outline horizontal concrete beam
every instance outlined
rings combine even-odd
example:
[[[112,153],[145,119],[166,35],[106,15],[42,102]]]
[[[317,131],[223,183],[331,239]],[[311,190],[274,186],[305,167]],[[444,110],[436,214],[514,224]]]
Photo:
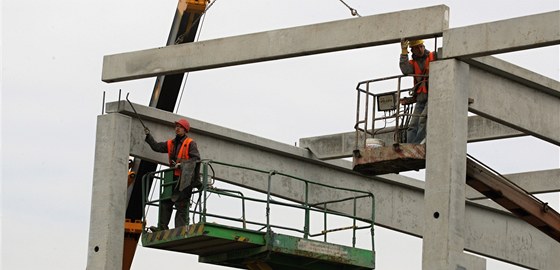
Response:
[[[505,175],[503,176],[528,192],[534,194],[556,192],[560,192],[560,169],[554,169],[552,170],[547,170],[528,172]],[[471,200],[486,199],[487,197],[481,194],[473,189],[469,188],[466,193],[466,197]]]
[[[475,67],[471,65],[469,77],[470,88],[469,96],[473,101],[469,106],[469,111],[497,122],[554,144],[560,145],[560,97],[536,90],[527,86],[510,80]]]
[[[556,97],[560,97],[560,82],[550,78],[526,69],[511,63],[492,56],[485,56],[476,58],[464,59],[463,61],[476,68],[524,85],[534,90],[540,91]]]
[[[513,84],[517,83],[526,87],[527,92],[540,92],[551,96],[560,98],[560,82],[554,80],[492,56],[475,58],[463,60],[474,68],[480,71],[484,71],[508,81]],[[299,143],[301,148],[309,148],[316,157],[320,159],[330,159],[350,157],[355,145],[355,132],[348,132],[336,134],[305,138],[301,138]],[[476,142],[514,137],[527,135],[520,131],[503,125],[486,118],[477,116],[475,117],[469,117],[468,142]],[[393,142],[393,133],[384,133],[377,137],[388,143]],[[491,88],[486,86],[485,90],[491,92]],[[390,127],[382,131],[392,131]]]
[[[105,56],[103,61],[102,80],[106,82],[113,82],[144,78],[154,76],[231,66],[330,52],[394,43],[405,37],[412,38],[425,38],[441,36],[443,31],[449,27],[449,7],[442,5],[430,7],[396,12],[337,21],[244,35],[224,38],[165,47],[140,51]]]
[[[299,146],[303,148],[307,148],[319,159],[325,160],[330,159],[351,157],[355,146],[356,137],[354,132],[343,133],[328,135],[314,137],[302,138],[299,141]],[[515,137],[526,135],[521,132],[497,123],[479,116],[472,116],[468,118],[468,142],[476,142]],[[393,132],[382,134],[375,137],[381,139],[388,144],[393,143]]]
[[[493,140],[510,138],[524,136],[528,135],[516,130],[508,127],[486,118],[478,116],[472,116],[468,117],[468,121],[467,142],[471,143],[474,142],[480,142]]]
[[[443,58],[469,58],[496,54],[560,44],[560,27],[558,27],[560,20],[560,11],[551,12],[527,16],[504,20],[450,29],[443,32]]]
[[[334,186],[343,186],[347,188],[368,191],[374,194],[376,199],[376,224],[391,229],[419,237],[423,235],[423,200],[424,194],[421,181],[415,181],[395,175],[384,177],[366,177],[349,170],[349,162],[342,160],[327,162],[313,159],[307,150],[228,129],[193,119],[189,119],[192,127],[190,135],[197,141],[202,158],[218,160],[223,162],[265,170],[276,170],[288,174]],[[508,214],[475,205],[469,202],[466,207],[465,247],[472,252],[534,269],[560,269],[560,256],[545,256],[541,254],[555,254],[560,252],[560,244],[524,222]],[[180,116],[159,110],[138,105],[135,107],[151,130],[156,139],[162,141],[173,135],[173,124]],[[222,166],[213,166],[217,176],[253,189],[264,190],[266,177],[249,172],[242,172]],[[166,154],[154,154],[144,141],[143,128],[138,120],[133,119],[131,137],[131,155],[166,164]],[[288,199],[302,200],[301,186],[288,184],[281,178],[274,187],[283,188],[275,194]],[[316,191],[310,193],[310,202],[325,201],[333,196],[329,193]],[[364,205],[359,205],[359,217],[369,219],[368,205],[366,201]],[[119,112],[128,115],[134,115],[129,106],[121,102]],[[349,213],[350,207],[346,205],[332,210]],[[107,105],[108,111],[115,111],[118,106],[114,103]]]

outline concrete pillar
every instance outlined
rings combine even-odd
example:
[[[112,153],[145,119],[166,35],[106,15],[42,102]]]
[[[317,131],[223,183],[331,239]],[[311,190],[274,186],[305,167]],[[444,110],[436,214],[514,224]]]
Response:
[[[103,270],[122,269],[124,230],[124,223],[126,208],[128,159],[130,150],[131,117],[115,113],[98,116],[97,123],[95,155],[93,179],[92,200],[88,249],[87,270]]]
[[[430,64],[430,76],[429,103],[427,131],[425,203],[425,221],[423,241],[422,269],[428,270],[439,269],[443,270],[472,269],[484,269],[484,264],[473,256],[463,253],[464,245],[465,193],[466,163],[468,103],[469,66],[462,62],[452,59],[434,62]]]

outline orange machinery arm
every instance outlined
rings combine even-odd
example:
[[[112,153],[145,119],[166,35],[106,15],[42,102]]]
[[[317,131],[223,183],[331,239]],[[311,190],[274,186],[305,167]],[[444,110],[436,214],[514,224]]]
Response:
[[[182,43],[193,42],[197,31],[198,31],[199,20],[207,8],[207,0],[179,0],[176,12],[167,43],[168,46]],[[141,201],[141,183],[136,183],[137,174],[133,172],[132,177],[129,173],[128,185],[132,185],[132,192],[128,201],[127,210],[127,216],[125,220],[125,225],[122,269],[126,270],[130,269],[142,230],[142,222],[140,213],[142,206],[137,204]],[[180,88],[183,74],[174,74],[165,79],[165,76],[158,77],[151,99],[150,106],[169,111],[173,110]],[[142,177],[145,171],[152,171],[156,164],[150,164],[141,160],[138,167],[138,177]]]

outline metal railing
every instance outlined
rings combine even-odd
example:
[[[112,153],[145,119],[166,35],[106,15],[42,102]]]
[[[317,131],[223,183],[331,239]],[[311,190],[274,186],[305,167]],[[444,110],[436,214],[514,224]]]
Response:
[[[207,222],[207,218],[212,218],[231,221],[240,223],[243,229],[247,229],[247,224],[261,227],[258,231],[266,230],[270,234],[275,228],[299,233],[304,238],[323,236],[323,241],[327,243],[327,234],[347,230],[352,230],[352,247],[356,247],[356,234],[358,230],[370,229],[372,251],[374,248],[374,230],[375,204],[374,195],[369,192],[338,187],[310,181],[273,170],[262,170],[210,160],[202,160],[201,164],[202,174],[202,186],[194,193],[200,193],[201,202],[193,209],[188,212],[194,216],[198,216],[198,220],[203,223]],[[215,175],[214,166],[254,173],[257,178],[263,179],[266,191],[255,188],[248,188],[254,191],[266,193],[266,199],[245,196],[241,191],[215,188],[215,181],[222,181],[232,185],[239,186],[232,182]],[[164,181],[162,174],[168,173],[172,174],[173,169],[167,169],[146,174],[142,180],[143,196],[142,202],[144,207],[143,216],[144,226],[146,226],[146,207],[151,206],[158,207],[161,200],[168,199],[166,196],[155,199],[149,199],[146,188],[149,182],[154,182],[153,188],[163,194],[166,187],[177,183],[173,181]],[[241,200],[241,218],[216,214],[208,210],[208,198],[210,194],[216,194],[225,197]],[[303,228],[271,222],[271,206],[284,207],[304,211]],[[274,189],[275,180],[282,181],[293,181],[302,183],[304,187],[301,202],[283,199],[284,200],[273,199],[276,193]],[[345,191],[349,196],[338,198],[333,198],[327,201],[310,201],[310,191],[318,191],[317,187],[327,190]],[[246,213],[246,205],[247,201],[263,205],[265,222],[255,219],[248,219]],[[329,228],[328,221],[330,216],[337,216],[349,219],[353,225],[336,228]],[[341,209],[343,203],[352,203],[352,214],[347,214],[329,209],[338,207]],[[358,205],[363,212],[365,205],[372,209],[368,218],[357,217]],[[323,230],[313,233],[310,230],[312,222],[323,223]],[[310,217],[313,211],[323,216],[323,221],[317,221]],[[191,217],[187,217],[186,224],[190,224]],[[209,174],[210,169],[214,174]]]
[[[402,79],[406,77],[428,77],[424,75],[397,75],[395,76],[386,77],[359,82],[356,87],[357,93],[356,122],[354,126],[355,132],[355,149],[365,148],[367,138],[374,138],[377,134],[393,133],[393,143],[402,143],[406,141],[406,130],[411,117],[413,108],[412,103],[400,103],[405,99],[401,98],[403,93],[407,93],[414,90],[416,86],[411,87],[413,88],[402,89]],[[376,101],[379,102],[379,96],[390,96],[395,109],[385,111],[384,116],[376,116]],[[391,80],[397,80],[396,90],[380,93],[380,90],[373,90],[373,85],[377,83]],[[386,124],[381,128],[376,129],[376,121],[382,121]],[[394,126],[388,127],[387,124],[390,119],[394,119]]]

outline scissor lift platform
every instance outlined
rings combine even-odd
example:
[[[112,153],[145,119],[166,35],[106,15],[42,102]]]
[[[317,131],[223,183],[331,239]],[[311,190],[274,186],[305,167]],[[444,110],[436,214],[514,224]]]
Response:
[[[425,168],[425,158],[426,148],[425,144],[411,144],[401,143],[387,146],[372,148],[366,148],[354,151],[353,164],[353,170],[366,175],[376,175],[392,173],[396,173],[413,170],[419,170]]]
[[[325,185],[285,174],[281,172],[261,170],[209,160],[201,161],[202,173],[202,185],[199,189],[199,201],[193,209],[189,209],[189,215],[185,222],[186,226],[153,232],[149,231],[144,215],[142,242],[144,247],[198,255],[201,262],[244,269],[257,270],[358,270],[374,269],[375,264],[374,239],[373,240],[375,199],[371,193],[363,191]],[[312,201],[305,195],[303,202],[291,201],[275,196],[272,184],[279,181],[299,183],[303,187],[301,194],[309,194],[311,189],[324,191],[335,190],[345,190],[344,196],[330,198],[326,201]],[[254,178],[266,182],[266,193],[256,189],[250,190],[238,188],[233,182],[228,183],[236,188],[232,190],[217,187],[216,181],[223,181],[217,174],[226,168],[246,173],[251,173]],[[145,209],[149,206],[159,207],[159,201],[169,199],[165,188],[176,183],[167,181],[175,168],[171,168],[144,175],[143,181],[143,193],[147,194],[147,183],[153,182],[158,195],[154,198],[144,198],[143,203]],[[346,237],[352,242],[349,246],[327,242],[328,235],[347,230]],[[329,208],[343,203],[351,205],[354,214],[346,214],[333,211]],[[259,206],[264,215],[248,218],[245,211],[246,202],[250,202],[258,213]],[[342,227],[330,225],[328,221],[335,217],[352,225]],[[285,225],[286,221],[291,221],[294,214],[303,218],[298,225]],[[356,214],[358,207],[370,214],[369,218],[359,218]],[[278,213],[285,213],[280,219],[271,220],[271,207]],[[370,238],[357,239],[356,235],[357,231],[364,231]],[[227,202],[233,211],[223,209],[219,203]],[[371,249],[358,248],[358,242],[367,246],[371,240]],[[322,219],[311,219],[312,215],[322,215]],[[252,196],[245,196],[243,192],[250,192]],[[215,205],[225,212],[220,214]],[[274,230],[279,230],[285,234],[279,234]],[[311,228],[321,230],[312,232]],[[213,172],[211,177],[209,171]],[[213,194],[220,196],[209,196]],[[241,215],[237,216],[239,210]]]
[[[265,244],[263,232],[257,232],[211,223],[198,223],[188,226],[184,226],[168,230],[164,230],[151,233],[145,232],[142,236],[142,243],[144,247],[155,248],[193,254],[204,256],[217,254],[232,251],[263,246]]]
[[[267,269],[282,270],[286,269],[327,270],[362,270],[374,268],[374,253],[370,250],[349,247],[325,242],[310,240],[292,236],[237,228],[211,223],[198,223],[192,225],[151,233],[145,232],[142,237],[142,243],[144,247],[160,249],[199,255],[199,261],[201,262],[245,269]]]

